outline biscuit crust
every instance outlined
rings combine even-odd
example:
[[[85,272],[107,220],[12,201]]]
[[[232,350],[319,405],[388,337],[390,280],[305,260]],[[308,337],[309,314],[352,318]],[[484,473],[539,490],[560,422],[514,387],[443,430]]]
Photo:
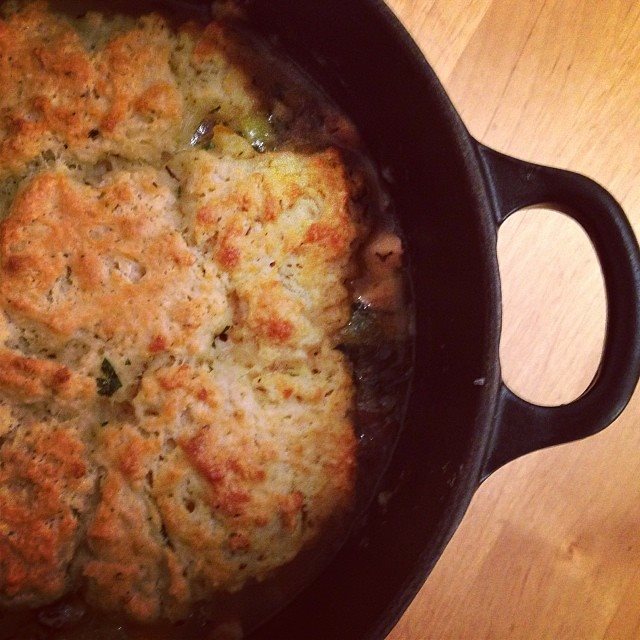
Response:
[[[0,24],[0,365],[0,605],[37,607],[79,590],[93,606],[144,622],[187,615],[191,606],[217,592],[237,592],[247,581],[262,580],[320,537],[327,524],[349,510],[354,492],[356,441],[353,424],[354,387],[349,363],[336,346],[338,330],[348,321],[354,249],[364,233],[354,185],[340,151],[331,147],[312,150],[256,150],[236,123],[262,109],[265,99],[240,61],[244,46],[223,23],[173,29],[158,15],[130,18],[92,14],[75,20],[51,12],[44,2],[5,3]],[[214,113],[209,145],[188,145],[199,122]]]

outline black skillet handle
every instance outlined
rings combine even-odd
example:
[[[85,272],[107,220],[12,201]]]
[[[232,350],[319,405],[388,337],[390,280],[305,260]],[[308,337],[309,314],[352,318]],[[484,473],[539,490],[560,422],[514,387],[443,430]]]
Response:
[[[582,438],[599,432],[615,420],[630,400],[640,375],[640,251],[631,227],[620,206],[608,192],[592,180],[576,173],[536,165],[507,156],[478,144],[478,149],[497,214],[496,225],[500,226],[509,215],[526,207],[545,205],[569,215],[583,227],[592,242],[601,265],[607,297],[607,326],[604,348],[599,368],[589,388],[575,401],[559,407],[542,407],[527,402],[516,396],[502,383],[500,392],[496,434],[484,470],[485,477],[504,464],[528,452]]]

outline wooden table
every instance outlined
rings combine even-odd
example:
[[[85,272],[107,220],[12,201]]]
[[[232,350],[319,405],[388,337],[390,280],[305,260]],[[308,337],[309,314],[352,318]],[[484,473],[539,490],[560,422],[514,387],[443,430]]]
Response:
[[[622,417],[610,429],[588,440],[530,455],[501,469],[481,487],[466,517],[422,591],[388,640],[638,640],[640,636],[640,393],[636,395]],[[636,229],[640,231],[640,2],[636,0],[388,0],[417,39],[471,131],[480,141],[512,155],[581,172],[599,180],[620,200]],[[604,297],[599,269],[587,237],[575,223],[552,211],[530,211],[512,217],[500,232],[500,258],[504,292],[503,368],[507,383],[525,398],[550,405],[569,401],[585,389],[597,368],[604,330]]]

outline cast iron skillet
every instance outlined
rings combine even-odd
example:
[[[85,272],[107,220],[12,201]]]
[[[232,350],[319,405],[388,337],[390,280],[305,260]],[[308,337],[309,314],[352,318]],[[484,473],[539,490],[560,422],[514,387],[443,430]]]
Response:
[[[404,430],[380,488],[388,500],[373,505],[329,568],[295,602],[250,637],[259,640],[376,640],[384,638],[419,589],[455,530],[480,483],[498,467],[530,451],[586,437],[607,427],[627,404],[640,374],[640,250],[621,208],[607,191],[586,177],[517,160],[485,147],[471,137],[417,46],[381,0],[247,0],[248,15],[257,30],[278,35],[283,45],[335,98],[358,125],[373,156],[393,176],[392,193],[407,240],[415,297],[416,319],[416,362]],[[608,306],[607,337],[599,370],[587,392],[566,406],[550,408],[532,405],[515,396],[501,381],[498,351],[501,318],[500,287],[496,255],[496,237],[499,226],[513,211],[545,203],[575,218],[588,233],[600,261],[606,286]],[[171,12],[207,10],[208,2],[161,0],[154,4]]]

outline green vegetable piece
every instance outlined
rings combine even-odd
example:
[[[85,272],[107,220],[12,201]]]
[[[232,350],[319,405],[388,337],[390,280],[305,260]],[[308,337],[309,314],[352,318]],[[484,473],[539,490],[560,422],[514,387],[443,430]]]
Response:
[[[248,140],[256,151],[263,153],[272,148],[275,141],[274,131],[269,118],[260,114],[253,114],[244,117],[239,121],[241,135]]]
[[[339,338],[340,344],[347,347],[366,346],[371,346],[380,343],[384,337],[384,333],[377,312],[369,307],[363,305],[359,305],[354,308],[351,317],[347,325],[340,331]]]
[[[102,360],[101,369],[103,376],[96,379],[97,386],[99,394],[108,397],[112,396],[116,391],[122,387],[122,384],[115,370],[107,358]]]

